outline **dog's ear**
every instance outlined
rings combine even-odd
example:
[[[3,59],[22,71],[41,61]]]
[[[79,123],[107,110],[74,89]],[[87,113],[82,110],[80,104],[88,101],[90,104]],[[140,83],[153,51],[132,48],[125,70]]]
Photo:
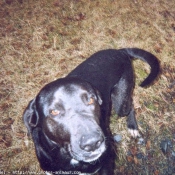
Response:
[[[36,109],[35,104],[35,99],[34,99],[30,101],[28,105],[23,114],[23,119],[24,123],[28,130],[28,134],[30,134],[33,128],[37,126],[39,119]]]
[[[100,93],[97,89],[96,92],[96,94],[98,103],[101,105],[103,101],[102,102],[102,98]]]

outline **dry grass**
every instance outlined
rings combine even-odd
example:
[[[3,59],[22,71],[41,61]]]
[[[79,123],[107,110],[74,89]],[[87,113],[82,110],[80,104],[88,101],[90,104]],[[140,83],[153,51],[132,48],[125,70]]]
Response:
[[[160,141],[168,137],[172,142],[174,151],[175,149],[175,65],[174,60],[175,56],[175,5],[174,0],[162,1],[164,0],[157,0],[153,1],[149,0],[85,0],[37,0],[2,0],[0,3],[0,95],[0,148],[0,170],[8,171],[23,170],[40,171],[35,155],[32,141],[27,136],[26,129],[22,121],[22,114],[27,104],[37,93],[43,85],[65,75],[93,53],[99,50],[109,48],[138,47],[150,51],[160,59],[162,68],[162,74],[154,86],[144,90],[136,85],[134,98],[140,130],[146,144],[140,145],[127,134],[124,118],[119,119],[115,116],[111,116],[111,127],[114,134],[121,134],[123,138],[120,144],[118,144],[118,156],[116,174],[138,174],[145,175],[150,174],[159,175],[168,174],[166,169],[175,166],[175,161],[168,162],[170,155],[163,155],[160,149]],[[149,70],[148,66],[138,61],[134,63],[136,71],[137,84],[142,81]],[[137,158],[139,153],[143,154],[147,158],[143,159]]]

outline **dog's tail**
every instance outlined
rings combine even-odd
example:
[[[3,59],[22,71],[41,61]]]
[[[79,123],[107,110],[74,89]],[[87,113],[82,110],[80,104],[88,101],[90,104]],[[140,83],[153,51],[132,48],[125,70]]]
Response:
[[[127,53],[127,54],[133,58],[138,58],[145,62],[146,62],[150,65],[151,69],[150,73],[146,79],[139,85],[142,87],[144,87],[150,85],[157,77],[160,71],[160,67],[159,60],[152,54],[144,50],[136,48],[127,48],[125,49]]]

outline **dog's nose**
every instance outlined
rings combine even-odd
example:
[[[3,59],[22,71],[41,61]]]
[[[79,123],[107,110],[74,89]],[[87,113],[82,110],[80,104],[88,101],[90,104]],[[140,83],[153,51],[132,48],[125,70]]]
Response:
[[[98,134],[94,133],[94,134],[87,135],[83,135],[80,140],[80,147],[83,151],[84,150],[88,152],[93,151],[99,148],[103,142],[104,141],[104,137],[100,134]]]

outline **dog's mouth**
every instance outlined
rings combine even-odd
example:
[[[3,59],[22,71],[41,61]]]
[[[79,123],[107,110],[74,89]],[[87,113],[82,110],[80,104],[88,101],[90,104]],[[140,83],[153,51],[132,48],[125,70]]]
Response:
[[[106,149],[105,145],[102,145],[101,147],[94,151],[88,152],[82,151],[84,150],[73,151],[72,146],[70,145],[68,145],[68,150],[73,159],[78,160],[76,161],[81,161],[89,163],[93,163],[93,162],[98,160],[105,151]]]

